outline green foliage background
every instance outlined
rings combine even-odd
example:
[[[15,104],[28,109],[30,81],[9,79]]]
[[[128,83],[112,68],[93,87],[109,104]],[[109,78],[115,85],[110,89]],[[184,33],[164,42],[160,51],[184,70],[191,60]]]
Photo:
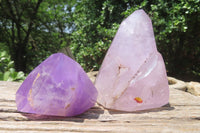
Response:
[[[3,77],[8,71],[15,72],[16,76],[18,71],[22,71],[27,74],[35,67],[51,54],[57,52],[63,48],[70,47],[71,50],[76,59],[86,71],[98,70],[117,30],[121,22],[128,16],[136,10],[142,8],[151,17],[158,49],[163,56],[167,67],[168,75],[182,78],[183,77],[188,77],[191,81],[193,76],[195,79],[200,80],[200,30],[198,30],[200,26],[200,0],[173,0],[169,1],[165,0],[154,0],[150,1],[146,0],[141,1],[139,0],[83,0],[62,0],[58,1],[48,0],[32,0],[28,1],[22,0],[0,0],[0,42],[1,46],[0,55],[1,60],[0,65],[0,77]],[[20,72],[21,80],[23,80],[22,72]],[[13,78],[13,80],[20,80],[20,78]],[[0,78],[1,80],[5,80],[5,78]],[[10,63],[11,65],[6,65]]]
[[[102,60],[116,32],[119,25],[122,21],[125,18],[136,10],[142,8],[151,17],[158,49],[163,56],[167,67],[168,75],[175,76],[181,78],[189,76],[188,78],[196,77],[199,81],[200,71],[200,34],[199,30],[197,30],[200,26],[200,0],[192,0],[188,1],[182,0],[173,0],[169,1],[163,0],[155,0],[151,1],[145,0],[141,1],[137,0],[125,0],[121,1],[109,0],[100,1],[96,0],[92,2],[88,0],[85,0],[78,4],[78,8],[77,13],[75,12],[76,19],[75,21],[77,30],[73,34],[73,43],[71,47],[73,51],[76,56],[77,61],[86,69],[84,70],[90,71],[91,69],[98,70]],[[90,9],[89,11],[86,9]]]
[[[5,44],[1,44],[0,42],[0,46],[2,49],[0,51],[0,80],[9,81],[20,81],[20,82],[24,80],[25,79],[25,75],[22,71],[18,72],[16,72],[16,70],[14,68],[14,61],[12,61],[10,55],[6,52],[5,48],[6,50]]]

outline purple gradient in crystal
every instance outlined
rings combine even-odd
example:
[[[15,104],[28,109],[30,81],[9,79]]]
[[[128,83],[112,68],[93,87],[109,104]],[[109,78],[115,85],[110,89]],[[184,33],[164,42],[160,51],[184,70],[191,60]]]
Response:
[[[157,50],[156,45],[152,24],[150,19],[148,15],[142,10],[137,10],[122,22],[108,51],[101,66],[100,70],[95,81],[95,85],[98,91],[98,95],[97,102],[107,108],[112,109],[126,111],[134,111],[155,108],[161,107],[169,102],[169,89],[165,66],[163,59],[161,55]],[[140,101],[134,100],[136,99],[140,99]]]
[[[78,63],[61,53],[57,53],[52,55],[44,61],[31,72],[27,77],[18,90],[16,94],[16,99],[17,109],[22,112],[33,113],[45,115],[64,116],[74,116],[80,114],[84,112],[90,108],[95,104],[97,96],[97,91],[93,84],[87,75]]]

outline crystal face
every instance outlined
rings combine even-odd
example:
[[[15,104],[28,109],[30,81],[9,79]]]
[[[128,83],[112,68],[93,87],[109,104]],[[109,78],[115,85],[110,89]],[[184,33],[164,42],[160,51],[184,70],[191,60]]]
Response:
[[[122,22],[108,51],[105,57],[95,82],[95,85],[98,91],[98,97],[97,102],[107,108],[112,109],[126,111],[133,111],[142,110],[160,107],[168,103],[169,99],[169,90],[167,77],[164,62],[161,55],[157,50],[151,21],[147,14],[142,10],[137,10]]]
[[[79,64],[70,58],[61,53],[57,53],[52,55],[44,61],[31,72],[27,77],[18,90],[16,94],[16,99],[17,109],[22,112],[32,113],[45,115],[64,116],[74,116],[80,114],[84,112],[90,108],[95,104],[97,96],[97,91],[93,84]]]

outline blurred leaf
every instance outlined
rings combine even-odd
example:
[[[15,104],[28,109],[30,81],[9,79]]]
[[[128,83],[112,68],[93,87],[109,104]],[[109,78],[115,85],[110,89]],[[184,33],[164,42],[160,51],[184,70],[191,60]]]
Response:
[[[25,76],[23,72],[18,72],[16,78],[17,79],[24,79]]]
[[[10,72],[8,71],[6,71],[3,76],[3,80],[5,81],[9,81],[10,79]]]

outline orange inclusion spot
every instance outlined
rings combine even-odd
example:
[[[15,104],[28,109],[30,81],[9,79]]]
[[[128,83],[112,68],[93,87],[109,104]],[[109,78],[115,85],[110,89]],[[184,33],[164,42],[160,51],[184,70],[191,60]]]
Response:
[[[72,88],[70,89],[74,91],[75,89],[76,88]]]
[[[35,84],[36,80],[40,77],[40,73],[39,72],[33,82],[33,86]]]
[[[65,105],[65,109],[68,109],[66,108],[70,107],[70,105],[69,103],[66,107]]]
[[[142,103],[143,101],[140,97],[137,97],[133,99],[138,103]]]
[[[33,103],[32,94],[32,87],[29,91],[28,96],[28,100],[29,102],[31,107],[33,107]]]

